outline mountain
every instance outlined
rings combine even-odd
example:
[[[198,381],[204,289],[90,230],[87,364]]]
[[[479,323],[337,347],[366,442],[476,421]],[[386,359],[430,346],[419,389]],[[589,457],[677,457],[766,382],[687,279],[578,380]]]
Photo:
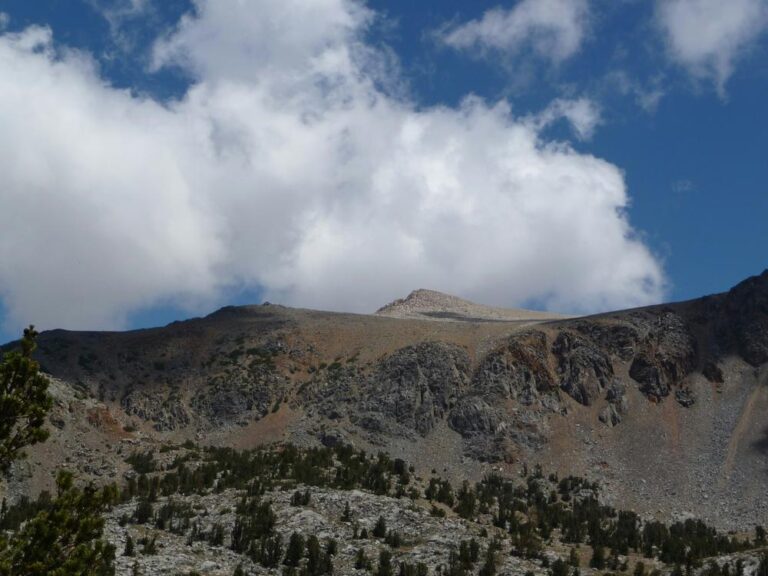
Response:
[[[497,308],[477,304],[454,296],[431,290],[421,289],[412,292],[405,298],[396,300],[378,310],[375,315],[403,319],[413,319],[455,321],[496,321],[523,322],[564,319],[565,315],[553,313],[520,309]]]
[[[414,464],[416,474],[428,475],[434,469],[450,480],[478,480],[491,470],[510,477],[537,464],[562,476],[576,474],[600,483],[605,501],[664,521],[694,515],[722,529],[742,529],[768,521],[768,324],[768,270],[724,293],[690,301],[575,318],[526,311],[489,308],[435,292],[419,290],[371,315],[340,314],[267,305],[224,308],[208,316],[152,329],[123,332],[46,331],[39,336],[38,360],[54,380],[55,408],[50,418],[54,433],[49,441],[31,450],[28,461],[16,465],[8,490],[10,498],[51,487],[51,470],[64,466],[97,481],[119,481],[131,468],[124,460],[129,453],[192,441],[204,445],[246,448],[285,440],[305,447],[351,443],[372,453],[383,451]]]

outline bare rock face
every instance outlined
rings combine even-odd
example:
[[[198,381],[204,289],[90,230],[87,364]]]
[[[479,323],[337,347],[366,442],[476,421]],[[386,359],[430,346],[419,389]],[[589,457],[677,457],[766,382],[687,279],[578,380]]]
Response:
[[[752,277],[735,286],[725,295],[725,299],[720,316],[718,329],[721,342],[725,348],[735,348],[742,358],[753,366],[757,366],[768,362],[768,269],[760,275]]]
[[[587,320],[576,322],[574,329],[591,340],[598,347],[609,354],[618,358],[623,361],[631,360],[635,353],[640,337],[640,333],[636,327],[626,322],[620,323],[607,323]]]
[[[191,406],[200,415],[217,425],[236,421],[246,415],[257,419],[267,414],[273,404],[281,395],[286,385],[281,376],[265,365],[256,365],[249,367],[239,366],[212,377],[204,388],[200,389],[192,399]]]
[[[370,416],[378,414],[422,435],[426,435],[433,428],[437,421],[443,418],[466,390],[469,379],[469,358],[466,352],[458,346],[441,343],[427,342],[401,349],[383,360],[362,387],[362,412]],[[360,423],[365,427],[371,422],[361,419]]]
[[[504,415],[499,409],[492,407],[484,398],[477,396],[468,396],[461,399],[451,412],[449,416],[449,424],[451,428],[459,432],[466,437],[478,434],[493,435],[504,431],[507,427]]]
[[[475,395],[469,395],[461,399],[449,414],[448,421],[450,427],[461,434],[465,441],[465,453],[476,460],[487,462],[514,461],[521,448],[536,451],[547,442],[544,430],[546,426],[542,410],[528,410],[516,412],[509,412],[496,402],[492,404],[492,400]]]
[[[171,431],[189,425],[190,417],[178,394],[173,391],[131,389],[122,398],[121,405],[127,415],[136,417],[143,420],[152,422],[156,431]]]
[[[641,351],[634,358],[629,370],[630,377],[640,384],[640,391],[651,399],[658,400],[669,395],[672,388],[679,385],[687,375],[693,371],[696,365],[696,342],[684,320],[678,314],[667,312],[656,317],[651,323],[641,346]]]
[[[601,410],[599,417],[600,421],[609,426],[613,427],[621,423],[623,417],[628,411],[629,407],[624,384],[618,381],[614,381],[607,387],[605,398],[609,404]]]
[[[602,390],[606,387],[613,377],[614,372],[610,357],[605,352],[588,340],[568,331],[563,331],[557,337],[552,347],[552,351],[558,362],[558,373],[560,377],[560,388],[582,405],[589,406],[599,397]]]
[[[511,336],[506,345],[487,355],[475,372],[472,382],[472,389],[488,396],[518,400],[521,404],[530,406],[545,396],[550,395],[558,388],[548,362],[548,350],[546,334],[539,331],[529,331]]]

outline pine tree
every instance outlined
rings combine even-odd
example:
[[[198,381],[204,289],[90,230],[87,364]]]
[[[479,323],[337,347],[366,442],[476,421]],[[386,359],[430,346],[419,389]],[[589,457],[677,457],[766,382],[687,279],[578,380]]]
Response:
[[[498,565],[498,552],[501,548],[501,544],[497,537],[489,543],[486,553],[484,563],[479,572],[479,576],[495,576]]]
[[[298,567],[304,552],[304,539],[302,535],[295,532],[293,532],[290,538],[284,561],[283,560],[284,565],[292,567]]]
[[[110,576],[114,574],[114,547],[102,539],[104,523],[102,513],[114,496],[106,491],[98,491],[90,487],[81,490],[74,487],[72,473],[60,472],[57,478],[57,495],[47,508],[39,513],[6,541],[0,542],[0,576],[22,575],[31,576],[69,575],[74,574],[81,576]]]
[[[590,567],[600,570],[605,569],[605,552],[603,547],[599,545],[593,545],[593,552],[592,557],[590,561]]]
[[[569,557],[569,562],[570,566],[574,567],[578,567],[580,565],[580,561],[578,553],[577,553],[575,548],[572,547],[570,550]]]
[[[474,515],[476,506],[476,497],[474,492],[465,479],[458,494],[458,501],[455,510],[462,518],[469,519]]]
[[[768,576],[768,555],[764,554],[761,558],[757,569],[754,576]]]
[[[129,535],[127,535],[125,547],[123,555],[127,557],[131,557],[135,555],[135,550],[133,538]]]
[[[387,529],[386,522],[383,516],[380,516],[377,521],[372,531],[372,535],[377,538],[382,538],[386,537],[387,533]]]
[[[550,571],[551,576],[569,576],[570,570],[567,563],[562,560],[563,559],[558,558],[553,562],[551,566]]]
[[[359,548],[357,552],[354,565],[356,569],[361,570],[365,569],[366,570],[370,569],[371,564],[369,559],[367,557],[363,548]]]
[[[306,556],[307,558],[306,571],[309,576],[316,576],[320,574],[321,556],[321,549],[317,538],[314,534],[309,536],[306,542]]]
[[[392,557],[391,553],[387,548],[382,548],[379,555],[379,563],[377,572],[375,576],[393,576],[393,569],[391,561]]]
[[[24,457],[23,448],[45,441],[50,434],[44,427],[46,416],[52,405],[52,398],[47,394],[48,380],[39,371],[39,364],[31,358],[36,346],[37,333],[31,325],[24,332],[21,342],[21,350],[8,353],[4,356],[0,355],[0,426],[0,473],[7,473],[12,463],[16,460]]]

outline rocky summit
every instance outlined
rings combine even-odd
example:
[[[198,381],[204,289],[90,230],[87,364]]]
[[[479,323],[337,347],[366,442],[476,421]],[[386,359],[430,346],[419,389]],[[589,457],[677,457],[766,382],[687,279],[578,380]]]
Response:
[[[531,522],[532,507],[543,505],[527,492],[534,481],[545,500],[558,492],[560,479],[573,477],[595,487],[595,503],[637,515],[638,527],[698,520],[722,534],[746,535],[768,520],[768,270],[723,293],[689,301],[575,318],[540,312],[492,308],[422,289],[367,316],[262,305],[224,308],[208,316],[153,329],[124,332],[43,332],[35,355],[50,378],[54,407],[49,416],[51,439],[28,450],[28,459],[15,464],[4,488],[8,505],[53,489],[53,471],[70,468],[81,481],[125,486],[143,476],[147,487],[157,478],[154,511],[141,523],[134,522],[140,489],[111,512],[106,534],[121,551],[129,535],[150,552],[120,558],[117,573],[174,574],[231,574],[240,564],[247,573],[280,573],[262,560],[268,552],[242,554],[233,538],[240,505],[249,497],[252,483],[226,485],[230,467],[213,471],[206,489],[177,492],[179,479],[162,484],[188,458],[187,474],[206,467],[205,450],[293,450],[326,453],[328,482],[294,476],[281,485],[278,471],[256,491],[271,504],[276,528],[262,535],[287,545],[294,532],[340,543],[334,559],[337,573],[367,573],[360,549],[375,570],[382,549],[393,549],[395,569],[449,571],[451,550],[474,538],[484,553],[493,544],[500,573],[547,573],[551,563],[577,549],[575,563],[587,572],[600,570],[583,560],[588,539],[568,537],[562,519],[553,535],[537,532],[541,549],[522,555],[511,527]],[[348,450],[379,457],[388,488],[338,481]],[[499,520],[505,496],[494,493],[480,506],[488,479],[529,483],[519,495],[510,483],[508,498],[525,502],[507,520]],[[717,554],[717,566],[742,560],[742,573],[759,570],[755,547],[735,545]],[[442,501],[428,490],[448,482],[456,495],[464,484],[477,500],[478,511],[464,515],[457,501]],[[360,540],[360,530],[372,531],[382,515],[406,543],[387,547],[385,537]],[[182,507],[186,529],[166,530],[156,516],[162,506]],[[676,562],[664,561],[660,547],[647,553],[646,568],[671,572]],[[636,566],[643,553],[616,549],[615,570]],[[584,494],[568,494],[562,505],[574,515]],[[306,504],[290,503],[292,491],[311,488]],[[475,558],[464,573],[478,573],[483,561]],[[143,455],[154,463],[144,471],[136,460]],[[404,465],[410,482],[401,482]]]

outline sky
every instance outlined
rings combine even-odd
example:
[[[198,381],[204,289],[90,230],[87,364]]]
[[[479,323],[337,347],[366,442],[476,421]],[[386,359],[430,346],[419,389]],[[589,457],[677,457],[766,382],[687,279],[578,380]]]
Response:
[[[15,338],[23,327],[109,330],[147,327],[204,314],[224,305],[262,302],[366,313],[417,288],[436,289],[487,304],[587,313],[690,298],[722,291],[766,268],[768,205],[766,146],[768,127],[768,0],[421,0],[0,0],[0,342]]]

